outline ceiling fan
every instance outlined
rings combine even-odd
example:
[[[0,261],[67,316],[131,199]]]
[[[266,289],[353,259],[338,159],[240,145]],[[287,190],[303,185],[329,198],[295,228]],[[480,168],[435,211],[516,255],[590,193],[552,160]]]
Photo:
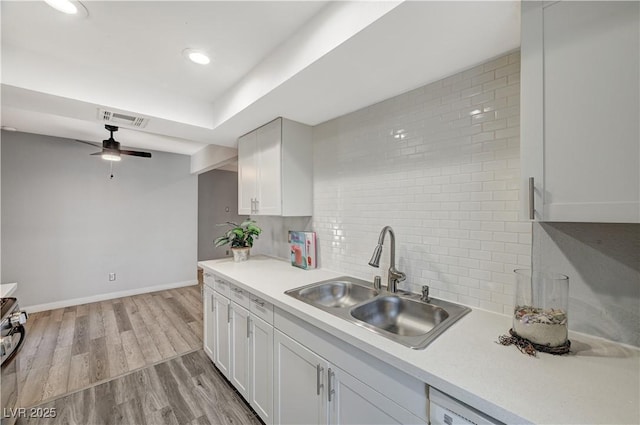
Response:
[[[109,139],[103,140],[102,145],[99,144],[76,139],[76,141],[100,148],[103,150],[90,155],[101,155],[102,158],[109,161],[121,161],[121,155],[127,155],[148,158],[152,157],[151,153],[147,152],[129,150],[121,149],[120,143],[113,138],[113,133],[118,131],[118,126],[108,125],[105,125],[105,129],[111,133]]]

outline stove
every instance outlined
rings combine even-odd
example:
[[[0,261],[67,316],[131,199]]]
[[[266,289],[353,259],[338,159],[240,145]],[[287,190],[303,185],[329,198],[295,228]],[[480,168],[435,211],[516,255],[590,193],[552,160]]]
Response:
[[[0,420],[0,425],[10,425],[15,422],[16,417],[9,414],[16,404],[18,392],[18,387],[17,370],[15,357],[24,342],[26,335],[26,331],[24,325],[28,317],[26,312],[20,310],[18,303],[16,298],[8,297],[4,298],[0,298],[1,311],[0,332],[0,360],[1,374],[0,378],[2,383],[1,399],[3,410]]]

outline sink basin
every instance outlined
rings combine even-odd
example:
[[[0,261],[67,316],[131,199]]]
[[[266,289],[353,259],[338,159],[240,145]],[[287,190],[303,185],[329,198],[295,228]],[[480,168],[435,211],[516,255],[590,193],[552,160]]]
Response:
[[[296,298],[313,305],[331,308],[342,308],[349,307],[374,298],[378,293],[373,288],[365,286],[360,283],[355,279],[347,278],[340,278],[332,280],[325,281],[286,292],[288,294]]]
[[[461,305],[434,298],[427,302],[421,300],[420,295],[402,291],[395,293],[374,290],[370,282],[350,277],[344,276],[285,291],[285,294],[398,343],[414,349],[423,349],[449,327],[471,310]]]
[[[449,317],[447,311],[440,307],[422,302],[395,296],[384,296],[354,308],[351,312],[351,316],[372,326],[400,336],[418,336],[426,334]]]

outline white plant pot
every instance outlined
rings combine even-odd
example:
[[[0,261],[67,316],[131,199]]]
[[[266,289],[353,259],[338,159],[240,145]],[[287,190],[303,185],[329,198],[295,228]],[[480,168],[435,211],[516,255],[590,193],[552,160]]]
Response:
[[[242,248],[231,248],[235,262],[247,261],[249,259],[250,255],[250,249],[249,247],[246,247]]]

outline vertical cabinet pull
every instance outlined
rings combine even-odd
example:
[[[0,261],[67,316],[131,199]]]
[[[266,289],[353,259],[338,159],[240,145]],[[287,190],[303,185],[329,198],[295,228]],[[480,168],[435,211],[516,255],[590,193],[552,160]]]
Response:
[[[332,382],[335,378],[335,374],[330,367],[328,370],[328,401],[330,402],[332,401],[332,397],[335,392],[335,390],[333,387]]]
[[[535,218],[534,195],[535,188],[534,185],[534,177],[529,177],[529,219],[532,220]]]
[[[227,306],[227,322],[229,323],[231,319],[231,310],[230,306]]]
[[[249,316],[247,319],[247,338],[251,337],[250,336],[251,319]]]
[[[215,304],[214,295],[212,294],[210,295],[211,299],[211,312],[214,312],[215,310]]]
[[[317,370],[317,394],[319,397],[322,386],[321,381],[321,376],[324,369],[319,363],[316,368]]]

